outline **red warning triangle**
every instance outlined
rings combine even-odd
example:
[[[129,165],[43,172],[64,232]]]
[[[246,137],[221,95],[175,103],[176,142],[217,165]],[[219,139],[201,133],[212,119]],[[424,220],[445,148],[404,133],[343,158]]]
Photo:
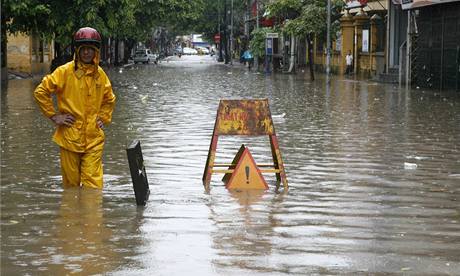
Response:
[[[248,148],[242,145],[240,149],[233,160],[232,164],[236,164],[233,173],[229,173],[224,176],[223,180],[227,189],[237,189],[241,190],[256,189],[268,189],[268,186],[265,180],[255,162]],[[232,165],[231,167],[228,169],[232,169]]]

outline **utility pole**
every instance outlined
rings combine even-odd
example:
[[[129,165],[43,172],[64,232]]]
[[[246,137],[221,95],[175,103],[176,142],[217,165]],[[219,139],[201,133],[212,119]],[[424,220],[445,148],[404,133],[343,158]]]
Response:
[[[227,12],[228,14],[227,5],[227,0],[224,0],[224,20],[223,18],[224,24],[224,32],[223,41],[225,52],[224,58],[225,62],[223,63],[228,64],[229,62],[228,43],[228,31]]]
[[[218,16],[218,25],[219,43],[219,53],[218,62],[222,62],[223,61],[222,44],[221,24],[220,11],[220,0],[219,1],[217,6]]]
[[[410,71],[411,64],[411,60],[410,60],[412,44],[411,37],[411,9],[407,10],[407,14],[408,22],[407,20],[406,40],[406,53],[405,82],[405,89],[410,88],[410,79],[411,69]],[[442,79],[442,69],[441,71],[441,81]],[[442,80],[441,82],[441,90],[442,88]],[[399,69],[403,71],[403,68]]]
[[[331,0],[328,0],[327,3],[327,46],[326,53],[327,51],[326,64],[326,69],[327,79],[328,83],[330,81],[329,76],[330,78],[330,73],[331,67],[330,69],[331,57]]]
[[[259,28],[259,9],[258,0],[255,0],[256,4],[256,29],[258,32]],[[256,71],[258,70],[259,60],[258,56],[255,56],[255,65]]]
[[[230,64],[233,65],[233,34],[233,0],[231,0],[231,27],[230,44]]]

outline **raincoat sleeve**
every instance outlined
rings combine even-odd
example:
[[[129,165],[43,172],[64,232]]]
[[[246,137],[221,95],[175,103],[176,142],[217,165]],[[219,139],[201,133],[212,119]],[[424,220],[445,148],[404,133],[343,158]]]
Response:
[[[114,107],[116,98],[113,92],[112,88],[111,83],[106,74],[102,74],[105,79],[104,84],[104,93],[102,103],[100,110],[99,117],[105,125],[111,122],[112,118],[112,114]]]
[[[34,97],[41,110],[46,117],[50,118],[57,114],[53,103],[52,94],[57,92],[62,91],[64,83],[64,71],[62,68],[58,68],[51,74],[46,75],[41,82],[37,87],[34,92]]]

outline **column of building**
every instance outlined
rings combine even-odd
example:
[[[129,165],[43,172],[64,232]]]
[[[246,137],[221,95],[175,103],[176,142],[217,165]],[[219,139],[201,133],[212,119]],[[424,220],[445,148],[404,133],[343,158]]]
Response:
[[[341,17],[340,21],[341,27],[342,42],[341,43],[341,57],[339,65],[339,73],[344,74],[346,69],[346,62],[345,58],[348,53],[349,52],[353,53],[353,47],[354,43],[353,41],[354,33],[353,18],[347,11],[345,15]]]
[[[354,45],[354,72],[356,75],[359,71],[360,63],[360,54],[362,51],[362,37],[363,25],[367,23],[369,20],[369,16],[364,12],[362,8],[361,8],[360,12],[359,12],[353,17],[354,21],[353,25],[355,29],[354,30],[354,35],[355,33],[354,40],[355,44]]]
[[[375,61],[376,63],[375,55],[377,48],[378,32],[377,27],[378,29],[378,21],[382,18],[376,14],[375,14],[369,19],[371,20],[370,29],[370,47],[369,51],[370,57],[370,65],[369,67],[371,72],[373,71],[376,66]],[[374,70],[377,71],[377,68]]]

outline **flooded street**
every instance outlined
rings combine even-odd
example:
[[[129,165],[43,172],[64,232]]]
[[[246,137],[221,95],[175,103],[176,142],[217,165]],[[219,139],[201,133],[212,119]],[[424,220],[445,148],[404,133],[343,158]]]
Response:
[[[210,57],[184,56],[158,65],[138,65],[108,70],[117,99],[112,125],[107,127],[104,157],[104,191],[62,189],[58,146],[51,141],[53,126],[39,111],[31,95],[37,83],[30,80],[11,80],[1,94],[1,275],[8,275],[220,275],[325,275],[338,274],[361,275],[460,275],[460,94],[417,90],[405,91],[394,86],[336,77],[328,87],[320,74],[313,84],[306,74],[257,74],[237,65],[233,67],[217,63]],[[202,181],[219,99],[268,98],[290,188],[288,192],[275,193],[274,174],[264,174],[271,189],[261,192],[229,192],[221,181],[222,175],[213,174],[210,193],[205,192]],[[151,193],[146,208],[136,207],[125,148],[135,138],[141,142]],[[230,163],[242,143],[249,147],[257,163],[268,163],[271,159],[268,137],[221,137],[218,144],[217,162]]]

